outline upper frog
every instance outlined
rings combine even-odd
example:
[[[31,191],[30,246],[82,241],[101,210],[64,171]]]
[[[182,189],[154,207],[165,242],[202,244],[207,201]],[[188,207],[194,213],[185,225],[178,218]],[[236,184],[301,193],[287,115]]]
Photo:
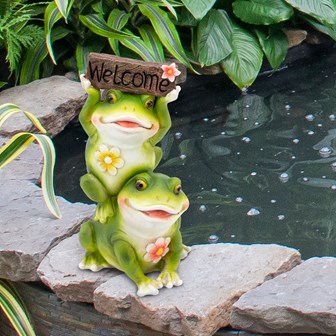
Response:
[[[189,251],[182,243],[180,231],[180,216],[189,207],[189,202],[181,187],[180,179],[162,174],[150,172],[144,172],[134,176],[126,183],[117,196],[118,207],[114,214],[105,225],[95,221],[85,222],[80,231],[80,242],[87,252],[80,265],[82,269],[89,269],[96,271],[105,267],[114,267],[126,273],[138,285],[138,295],[155,295],[162,286],[170,287],[183,284],[176,271],[181,258]],[[162,271],[156,280],[148,278],[143,274],[152,271]]]
[[[161,97],[156,100],[153,96],[128,94],[117,90],[110,90],[106,92],[105,99],[101,100],[100,90],[93,87],[88,79],[81,75],[82,86],[89,95],[79,115],[79,119],[83,128],[88,135],[88,139],[86,147],[86,164],[88,173],[81,178],[81,187],[90,199],[98,203],[95,219],[104,222],[113,211],[110,201],[111,197],[116,195],[124,184],[130,177],[139,172],[154,169],[162,158],[162,150],[156,145],[168,131],[171,125],[171,121],[167,105],[168,103],[177,99],[180,88],[171,92],[165,97]]]

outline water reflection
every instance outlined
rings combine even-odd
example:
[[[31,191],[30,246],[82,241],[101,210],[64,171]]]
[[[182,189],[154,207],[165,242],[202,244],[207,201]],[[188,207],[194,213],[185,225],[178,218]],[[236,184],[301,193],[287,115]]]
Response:
[[[278,73],[269,78],[260,78],[249,93],[242,95],[233,87],[223,86],[222,81],[215,78],[186,88],[180,99],[173,106],[173,127],[162,143],[163,159],[157,170],[172,176],[179,176],[183,182],[183,186],[191,201],[191,207],[184,216],[182,231],[185,243],[190,244],[213,242],[277,243],[299,248],[305,258],[315,255],[336,255],[336,157],[336,123],[335,54],[324,59],[324,64],[317,62]],[[78,179],[85,172],[83,152],[81,148],[83,140],[80,129],[71,130],[72,140],[66,140],[66,134],[56,139],[58,153],[62,153],[56,172],[56,192],[71,200],[85,200],[79,188]],[[77,152],[69,152],[67,141],[76,141],[80,142],[75,144]],[[73,178],[71,182],[66,178],[70,173]]]

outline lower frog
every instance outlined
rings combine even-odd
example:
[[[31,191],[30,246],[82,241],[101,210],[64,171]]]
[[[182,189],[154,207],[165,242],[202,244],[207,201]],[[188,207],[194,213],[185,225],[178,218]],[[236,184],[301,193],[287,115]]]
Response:
[[[79,233],[80,242],[86,251],[85,255],[79,266],[82,269],[90,269],[94,271],[109,267],[117,268],[126,274],[138,287],[137,296],[156,295],[163,286],[169,288],[182,285],[182,281],[177,273],[177,269],[181,259],[187,255],[191,249],[182,244],[180,229],[182,213],[189,207],[189,201],[181,187],[181,181],[177,178],[149,171],[137,174],[124,185],[118,194],[115,214],[103,225],[97,221],[90,221],[83,224]],[[161,271],[157,279],[148,278],[145,274],[154,271]]]

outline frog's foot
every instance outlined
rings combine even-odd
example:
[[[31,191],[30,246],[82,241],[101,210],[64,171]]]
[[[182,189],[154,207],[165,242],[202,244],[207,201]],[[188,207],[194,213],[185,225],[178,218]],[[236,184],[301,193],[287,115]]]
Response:
[[[181,87],[180,86],[176,86],[176,88],[167,94],[164,98],[164,100],[168,103],[172,102],[178,99],[179,94],[181,90]]]
[[[81,74],[80,77],[81,84],[82,88],[86,91],[85,92],[89,93],[89,89],[92,88],[93,88],[91,83],[90,80],[85,77],[85,74]]]
[[[182,247],[181,260],[186,258],[190,252],[191,251],[191,247],[187,246],[183,244]]]
[[[94,218],[95,221],[99,221],[100,223],[105,224],[109,218],[113,216],[115,212],[112,199],[109,199],[103,203],[98,203],[95,211]]]
[[[163,286],[164,286],[167,288],[171,288],[174,286],[180,286],[184,283],[183,282],[180,278],[177,272],[173,271],[162,271],[157,279],[157,280],[161,282]]]
[[[92,253],[87,252],[82,260],[79,265],[79,268],[83,270],[85,269],[89,269],[94,272],[97,272],[104,268],[112,268],[112,266],[108,264],[98,251],[96,251]]]
[[[146,279],[141,282],[137,284],[138,288],[137,294],[140,298],[141,297],[149,295],[156,295],[159,293],[159,289],[162,288],[162,284],[161,281],[160,281],[146,277]]]

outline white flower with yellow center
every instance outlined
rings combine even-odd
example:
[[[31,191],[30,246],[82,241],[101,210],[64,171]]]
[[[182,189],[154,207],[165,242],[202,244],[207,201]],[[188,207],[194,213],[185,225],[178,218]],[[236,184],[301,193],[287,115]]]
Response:
[[[104,145],[100,145],[99,150],[95,152],[95,156],[98,162],[98,166],[101,171],[103,172],[107,172],[112,175],[116,175],[117,173],[117,169],[121,169],[124,165],[124,161],[120,156],[120,151],[118,148],[114,147],[107,147],[109,146],[102,144]]]

